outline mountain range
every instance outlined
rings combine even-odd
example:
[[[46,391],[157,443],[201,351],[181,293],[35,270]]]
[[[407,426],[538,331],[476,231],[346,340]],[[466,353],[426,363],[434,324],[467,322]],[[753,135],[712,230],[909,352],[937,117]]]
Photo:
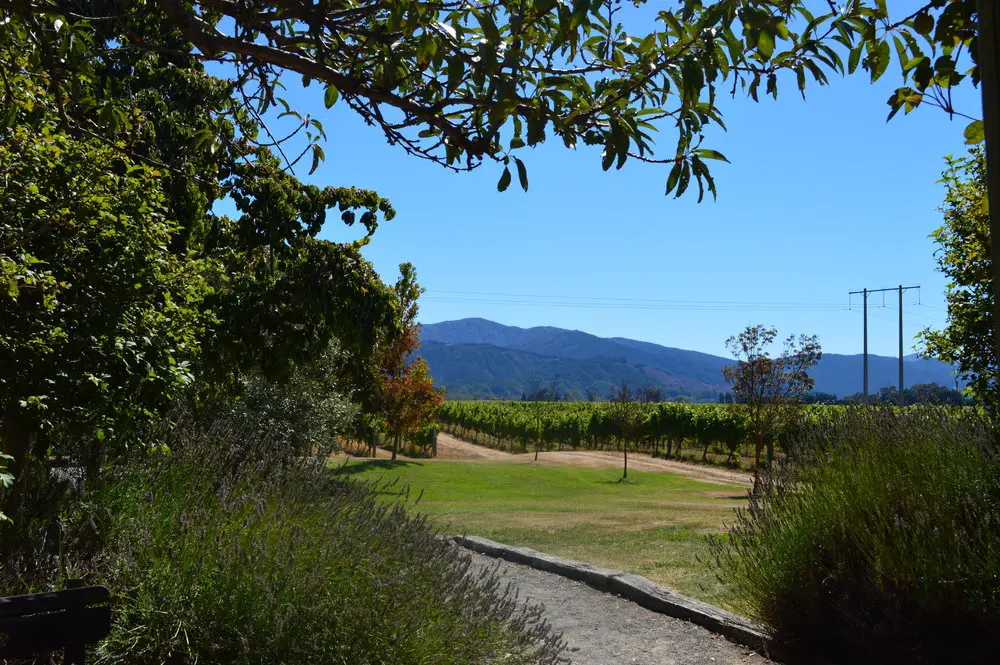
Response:
[[[729,389],[720,370],[733,359],[624,338],[603,338],[583,332],[552,327],[518,328],[479,318],[472,318],[422,325],[420,354],[428,363],[436,385],[447,389],[449,398],[516,399],[538,387],[546,387],[555,382],[559,392],[582,400],[590,390],[603,397],[624,378],[634,386],[649,384],[661,388],[665,397],[695,400],[714,400]],[[825,354],[810,374],[815,380],[815,391],[843,396],[862,391],[863,355]],[[949,387],[957,384],[951,365],[911,355],[904,358],[905,386],[934,382]],[[871,393],[898,384],[898,358],[869,355],[869,385]]]

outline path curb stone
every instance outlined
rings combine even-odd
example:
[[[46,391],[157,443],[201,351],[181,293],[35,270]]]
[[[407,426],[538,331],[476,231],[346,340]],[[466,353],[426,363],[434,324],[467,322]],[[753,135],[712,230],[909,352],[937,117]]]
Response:
[[[766,655],[769,637],[767,630],[745,618],[717,607],[679,594],[641,576],[549,555],[529,548],[510,546],[477,536],[452,536],[451,540],[456,544],[484,555],[531,567],[584,583],[598,590],[619,595],[652,611],[690,622],[722,635],[736,643]]]

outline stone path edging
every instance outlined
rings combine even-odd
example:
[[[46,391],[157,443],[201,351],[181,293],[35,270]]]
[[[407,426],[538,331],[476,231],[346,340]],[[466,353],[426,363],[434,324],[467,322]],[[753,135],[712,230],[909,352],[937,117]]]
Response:
[[[616,594],[652,611],[690,622],[722,635],[734,642],[763,654],[767,653],[768,631],[743,617],[714,606],[676,593],[641,576],[549,555],[529,548],[511,546],[476,536],[450,536],[451,540],[461,546],[484,555],[528,566],[584,583],[600,591]]]

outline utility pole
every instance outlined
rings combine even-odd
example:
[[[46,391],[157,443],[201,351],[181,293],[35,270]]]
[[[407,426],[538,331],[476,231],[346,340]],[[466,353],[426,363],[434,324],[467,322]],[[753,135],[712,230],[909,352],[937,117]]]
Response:
[[[863,359],[863,389],[864,403],[868,404],[869,388],[868,346],[868,331],[867,308],[867,298],[868,292],[865,288],[863,291],[863,328],[864,332]]]
[[[899,318],[898,322],[899,328],[899,383],[898,392],[899,404],[901,407],[905,406],[904,389],[904,366],[903,357],[904,353],[903,342],[903,287],[900,283],[898,287],[899,310]]]
[[[921,288],[919,285],[905,287],[901,285],[891,288],[855,291],[850,291],[849,295],[859,294],[863,296],[863,337],[864,341],[863,360],[863,386],[864,402],[868,404],[869,392],[868,334],[868,323],[867,300],[868,296],[873,293],[883,293],[889,291],[897,291],[899,299],[899,380],[898,399],[901,406],[903,405],[904,381],[904,364],[903,355],[904,351],[903,336],[903,293],[908,290]]]

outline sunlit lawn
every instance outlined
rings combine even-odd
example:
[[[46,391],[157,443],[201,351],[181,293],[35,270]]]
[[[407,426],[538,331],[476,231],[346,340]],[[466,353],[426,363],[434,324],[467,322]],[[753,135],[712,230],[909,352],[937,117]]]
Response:
[[[501,462],[413,461],[396,462],[352,460],[343,471],[363,480],[399,478],[399,486],[410,486],[411,500],[424,491],[416,509],[428,515],[445,533],[467,533],[603,566],[640,574],[676,591],[724,606],[727,594],[707,566],[696,559],[707,560],[707,534],[721,532],[724,523],[732,522],[735,508],[745,504],[746,488],[703,482],[666,473],[630,472],[626,482],[619,482],[620,470],[541,466]]]

